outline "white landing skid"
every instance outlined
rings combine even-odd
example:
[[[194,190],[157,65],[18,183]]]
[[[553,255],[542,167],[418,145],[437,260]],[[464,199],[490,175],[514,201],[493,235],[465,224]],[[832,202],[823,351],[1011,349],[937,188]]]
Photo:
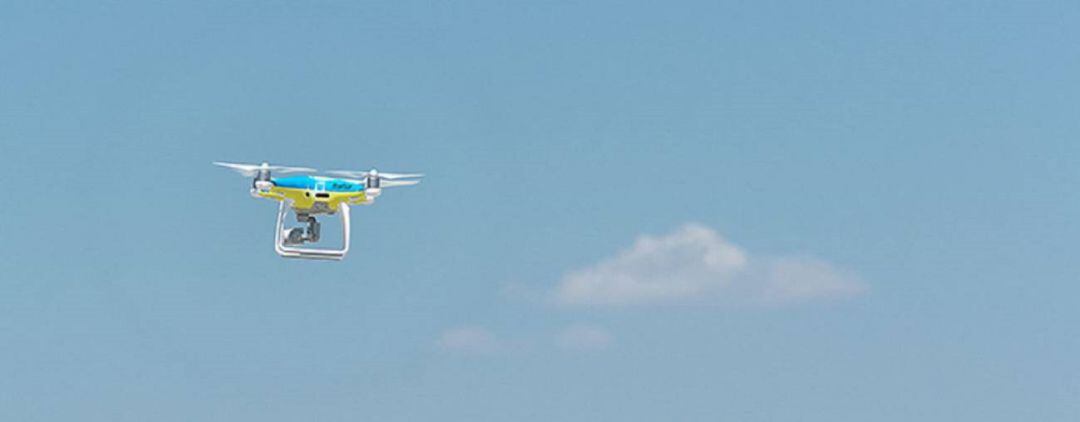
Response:
[[[305,248],[293,246],[289,246],[285,244],[284,223],[285,217],[288,212],[288,207],[285,201],[281,201],[279,208],[275,233],[275,249],[276,253],[283,257],[305,259],[332,260],[340,260],[344,258],[348,251],[350,242],[350,210],[348,205],[344,203],[340,204],[338,213],[341,215],[341,219],[343,232],[343,244],[341,248],[336,250],[330,249],[325,249]]]

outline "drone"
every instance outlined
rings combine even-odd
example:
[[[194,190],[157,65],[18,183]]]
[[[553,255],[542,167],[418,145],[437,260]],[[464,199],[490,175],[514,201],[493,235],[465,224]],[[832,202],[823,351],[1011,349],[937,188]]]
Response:
[[[213,164],[234,170],[244,176],[253,178],[250,192],[253,197],[277,200],[279,205],[275,235],[275,251],[280,256],[290,258],[333,260],[342,260],[348,252],[350,239],[350,205],[372,205],[381,194],[383,188],[417,185],[424,174],[385,173],[374,169],[366,171],[339,170],[326,172],[337,177],[298,175],[272,178],[271,174],[316,173],[317,169],[274,165],[264,162],[258,165],[221,162],[213,162]],[[312,248],[303,246],[309,243],[320,243],[320,225],[315,216],[340,214],[343,245],[338,249]],[[285,219],[290,210],[295,214],[297,222],[307,226],[286,228]]]

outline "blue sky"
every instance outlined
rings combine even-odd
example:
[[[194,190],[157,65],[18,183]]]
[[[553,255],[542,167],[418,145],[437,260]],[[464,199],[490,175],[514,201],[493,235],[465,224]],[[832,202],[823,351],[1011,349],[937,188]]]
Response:
[[[411,420],[1072,421],[1080,417],[1077,257],[1080,66],[1080,8],[1073,2],[926,1],[908,2],[436,2],[397,1],[373,3],[4,2],[0,20],[0,141],[7,200],[0,217],[0,420]],[[423,185],[388,192],[375,206],[354,209],[353,251],[341,263],[285,261],[272,253],[275,204],[247,197],[249,182],[208,163],[219,160],[428,173]]]

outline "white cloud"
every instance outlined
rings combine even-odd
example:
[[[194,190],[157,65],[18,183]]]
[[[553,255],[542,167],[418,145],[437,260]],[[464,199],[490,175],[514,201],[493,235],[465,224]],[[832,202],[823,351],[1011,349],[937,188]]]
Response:
[[[440,349],[450,352],[471,355],[490,355],[499,351],[502,347],[501,341],[492,333],[483,327],[473,326],[463,326],[448,329],[442,332],[437,342]]]
[[[556,302],[571,305],[637,305],[700,302],[736,305],[775,305],[854,296],[866,290],[864,284],[851,273],[812,257],[759,258],[751,256],[738,246],[727,241],[713,230],[699,224],[688,224],[665,236],[642,236],[629,248],[592,266],[571,272],[562,279],[555,292]]]
[[[555,345],[560,349],[567,351],[597,351],[607,349],[614,341],[614,337],[606,330],[598,326],[582,324],[576,324],[565,328],[556,334],[555,339]]]

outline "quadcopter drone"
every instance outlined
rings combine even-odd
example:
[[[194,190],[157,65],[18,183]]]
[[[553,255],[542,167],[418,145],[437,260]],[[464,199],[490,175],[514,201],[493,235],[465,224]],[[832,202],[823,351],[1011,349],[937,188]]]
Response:
[[[272,172],[280,174],[301,173],[312,173],[318,171],[310,168],[271,165],[265,162],[260,165],[214,162],[213,164],[232,169],[244,176],[253,178],[251,193],[252,197],[278,200],[279,206],[275,236],[275,252],[281,256],[291,258],[341,260],[348,253],[350,238],[350,205],[371,205],[381,193],[382,188],[416,185],[423,174],[400,174],[380,172],[374,169],[367,171],[331,171],[327,173],[340,177],[301,175],[282,177],[271,177]],[[324,214],[329,215],[340,214],[343,232],[341,249],[320,249],[302,247],[308,243],[318,243],[320,238],[320,225],[315,216]],[[291,208],[298,223],[305,223],[306,227],[285,228],[284,220]]]

